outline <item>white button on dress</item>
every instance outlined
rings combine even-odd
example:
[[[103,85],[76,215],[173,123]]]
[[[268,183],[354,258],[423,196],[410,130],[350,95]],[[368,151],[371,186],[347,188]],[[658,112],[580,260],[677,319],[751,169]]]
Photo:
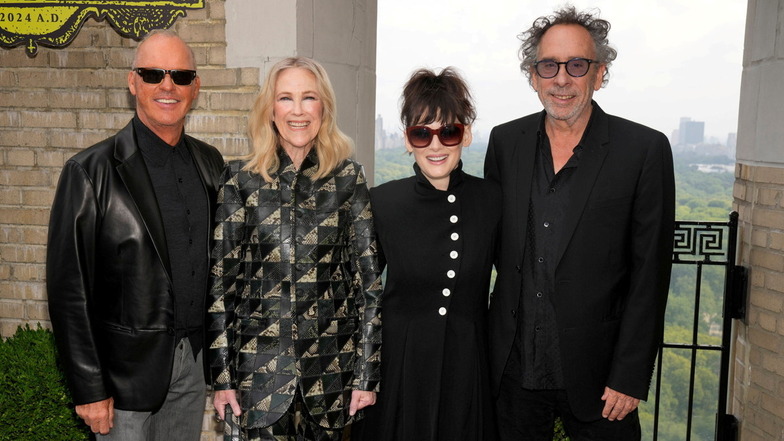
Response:
[[[457,259],[458,255],[458,252],[455,250],[454,250],[450,252],[450,257],[453,259]]]
[[[439,315],[443,316],[446,315],[447,311],[445,307],[440,307],[438,311]]]
[[[457,223],[458,221],[458,216],[454,215],[450,216],[450,222],[453,223]]]
[[[447,197],[448,202],[453,203],[457,200],[456,199],[455,195],[451,194]]]
[[[459,234],[455,232],[451,234],[451,238],[453,241],[457,241],[459,238]]]
[[[456,274],[454,270],[449,270],[447,273],[448,278],[454,278]]]
[[[443,296],[447,297],[451,295],[451,293],[450,289],[446,288],[445,287],[442,291]]]

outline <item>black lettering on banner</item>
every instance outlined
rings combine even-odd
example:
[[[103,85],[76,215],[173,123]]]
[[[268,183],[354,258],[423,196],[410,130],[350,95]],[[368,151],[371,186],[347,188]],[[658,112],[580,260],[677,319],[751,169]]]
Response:
[[[23,46],[28,56],[33,57],[37,54],[39,44],[53,48],[62,48],[68,45],[77,35],[85,20],[92,19],[108,23],[123,37],[139,40],[152,30],[170,28],[178,18],[186,15],[188,10],[201,9],[205,7],[206,0],[75,0],[61,1],[43,0],[39,1],[27,0],[20,2],[12,0],[0,0],[0,46],[4,48]]]

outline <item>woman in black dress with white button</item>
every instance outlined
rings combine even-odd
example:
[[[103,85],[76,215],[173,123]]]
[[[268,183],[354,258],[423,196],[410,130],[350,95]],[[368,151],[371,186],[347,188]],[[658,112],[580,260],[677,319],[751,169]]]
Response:
[[[493,439],[492,406],[488,383],[486,312],[496,236],[501,213],[500,189],[491,182],[463,173],[460,159],[462,149],[472,143],[471,126],[476,114],[467,85],[453,69],[447,68],[439,74],[423,69],[414,73],[404,88],[401,119],[406,129],[406,149],[415,156],[415,176],[387,183],[370,190],[382,265],[386,264],[387,276],[382,299],[382,381],[377,405],[366,409],[366,420],[352,428],[355,441],[403,441],[436,440],[449,441]]]

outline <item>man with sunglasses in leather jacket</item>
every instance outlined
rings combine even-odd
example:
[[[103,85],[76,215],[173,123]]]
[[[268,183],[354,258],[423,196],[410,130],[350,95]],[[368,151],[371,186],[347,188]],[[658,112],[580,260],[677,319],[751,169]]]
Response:
[[[51,212],[47,256],[47,287],[50,314],[56,342],[78,415],[101,440],[199,440],[204,411],[206,390],[202,360],[209,244],[218,180],[224,164],[221,154],[213,147],[184,134],[185,118],[199,92],[200,79],[196,74],[193,52],[177,35],[169,31],[154,31],[139,44],[127,82],[131,93],[136,99],[136,114],[130,123],[115,135],[79,153],[66,162],[59,180]]]

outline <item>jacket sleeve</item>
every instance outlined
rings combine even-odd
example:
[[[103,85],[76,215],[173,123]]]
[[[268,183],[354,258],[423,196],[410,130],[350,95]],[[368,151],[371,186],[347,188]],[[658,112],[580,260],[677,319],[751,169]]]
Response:
[[[245,207],[239,191],[238,177],[240,165],[232,162],[224,170],[218,192],[211,260],[210,287],[208,300],[207,335],[210,377],[215,390],[237,389],[237,381],[234,363],[236,356],[234,319],[236,302],[244,289],[245,283],[242,265],[245,218]]]
[[[502,188],[502,178],[498,163],[498,155],[496,145],[496,130],[494,127],[491,131],[484,163],[484,178],[496,184],[498,188]],[[501,233],[503,232],[501,224],[499,220],[498,231],[494,236],[494,257],[493,262],[497,272],[501,269],[500,261],[501,251]],[[495,285],[491,293],[491,297],[495,295]]]
[[[368,188],[363,171],[359,167],[354,193],[351,199],[351,219],[349,238],[352,249],[351,256],[352,268],[354,269],[353,284],[360,323],[357,350],[357,361],[354,372],[353,389],[369,391],[378,389],[380,378],[381,321],[381,295],[382,289],[377,254],[376,236],[374,227]]]
[[[101,215],[91,180],[80,164],[68,160],[62,171],[55,194],[50,216],[46,263],[46,279],[49,312],[57,346],[75,404],[85,404],[109,398],[109,393],[105,388],[101,364],[91,322],[90,305],[94,289],[96,250],[96,237],[100,229]]]
[[[632,260],[629,287],[608,382],[608,387],[636,398],[646,399],[652,375],[656,354],[663,335],[664,317],[671,273],[675,209],[675,187],[672,155],[669,143],[663,134],[657,133],[656,138],[649,149],[640,175],[634,200],[631,228],[631,245],[630,256]]]
[[[501,186],[501,180],[500,171],[498,167],[498,160],[496,156],[496,144],[495,140],[496,132],[495,128],[491,131],[484,163],[484,178],[493,182]]]

